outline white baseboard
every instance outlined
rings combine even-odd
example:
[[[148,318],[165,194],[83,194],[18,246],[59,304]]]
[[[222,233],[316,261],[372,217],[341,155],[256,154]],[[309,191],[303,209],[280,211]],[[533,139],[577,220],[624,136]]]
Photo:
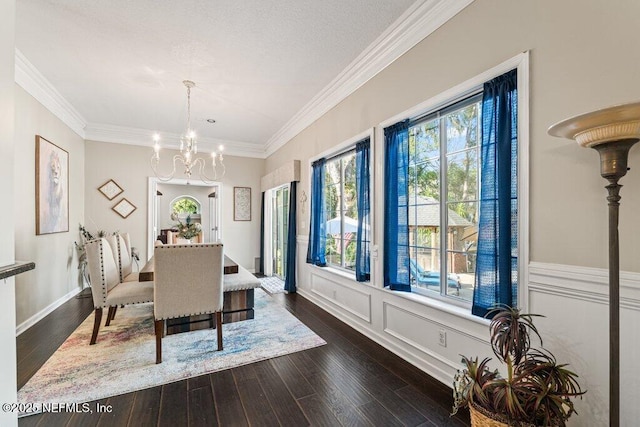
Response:
[[[25,331],[52,312],[57,308],[69,300],[74,297],[84,289],[76,288],[52,303],[39,312],[29,318],[16,327],[16,336],[18,336]]]
[[[337,318],[375,342],[433,377],[444,384],[450,386],[453,380],[451,373],[443,371],[442,369],[426,360],[418,354],[406,348],[400,347],[390,340],[371,328],[360,325],[347,315],[339,310],[337,310],[321,297],[298,287],[297,293],[310,301],[331,315]]]

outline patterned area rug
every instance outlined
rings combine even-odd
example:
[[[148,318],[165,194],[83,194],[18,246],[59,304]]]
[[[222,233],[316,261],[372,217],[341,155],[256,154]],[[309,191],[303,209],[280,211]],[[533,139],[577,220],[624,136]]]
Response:
[[[265,290],[268,294],[273,294],[286,292],[284,290],[284,281],[279,278],[275,276],[268,276],[264,277],[260,277],[259,279],[261,282],[261,288]]]
[[[93,325],[93,313],[86,319],[18,393],[18,403],[23,404],[62,403],[81,403],[139,390],[291,353],[326,344],[323,340],[261,290],[255,289],[255,319],[242,321],[223,325],[224,351],[216,352],[216,330],[208,329],[170,335],[163,338],[163,363],[155,365],[155,342],[152,304],[146,304],[119,309],[115,319],[109,327],[101,327],[96,345],[88,345]]]

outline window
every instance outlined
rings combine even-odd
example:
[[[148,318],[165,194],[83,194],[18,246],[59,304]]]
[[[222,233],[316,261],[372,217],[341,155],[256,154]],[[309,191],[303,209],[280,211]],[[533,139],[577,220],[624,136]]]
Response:
[[[199,202],[194,198],[189,196],[180,196],[172,201],[171,205],[171,212],[180,216],[185,217],[189,215],[197,214],[201,214],[201,206]]]
[[[327,265],[355,271],[356,257],[356,238],[358,227],[358,219],[356,185],[356,160],[355,149],[331,158],[326,161],[324,168],[324,197],[326,221],[325,225],[326,241],[325,254]]]
[[[432,113],[411,123],[408,136],[409,148],[408,178],[408,209],[410,276],[412,291],[429,295],[437,294],[471,302],[475,281],[475,267],[479,209],[481,93]],[[442,278],[442,272],[446,272],[446,278]]]
[[[509,62],[518,66],[483,83],[477,78],[454,89],[467,94],[465,99],[458,98],[426,114],[415,112],[413,120],[405,119],[384,127],[384,237],[383,266],[384,284],[394,291],[415,292],[446,299],[457,304],[470,305],[472,315],[487,316],[496,305],[518,306],[518,287],[520,272],[527,267],[521,260],[526,247],[520,240],[526,237],[526,208],[526,186],[519,170],[520,164],[519,145],[526,147],[526,139],[519,141],[519,126],[524,125],[522,134],[526,135],[526,113],[520,116],[518,110],[518,75],[522,72],[526,81],[526,56],[522,55]],[[507,64],[502,64],[495,69],[505,69]],[[450,99],[456,96],[452,89]]]

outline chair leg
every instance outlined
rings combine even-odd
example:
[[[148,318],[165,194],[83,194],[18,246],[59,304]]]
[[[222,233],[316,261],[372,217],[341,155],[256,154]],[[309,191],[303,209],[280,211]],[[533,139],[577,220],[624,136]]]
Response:
[[[99,333],[100,324],[102,316],[102,308],[97,308],[95,309],[94,322],[94,326],[90,342],[90,345],[94,345],[96,343],[97,337],[98,331]]]
[[[105,326],[110,326],[111,321],[114,315],[116,307],[110,306],[108,310]]]
[[[218,311],[217,313],[216,311],[216,321],[217,337],[218,351],[224,350],[223,349],[222,327],[222,311]]]
[[[155,326],[156,348],[156,364],[162,363],[162,338],[164,329],[164,325],[165,321],[163,320],[155,320]]]
[[[115,318],[115,316],[118,308],[116,305],[113,310],[113,312],[111,318],[112,322]]]

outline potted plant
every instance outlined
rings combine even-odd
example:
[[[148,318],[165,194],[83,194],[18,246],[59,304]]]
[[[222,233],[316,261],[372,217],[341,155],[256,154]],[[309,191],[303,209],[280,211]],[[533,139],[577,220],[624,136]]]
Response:
[[[503,306],[491,312],[494,316],[490,325],[490,340],[492,349],[497,359],[505,365],[506,376],[502,377],[497,370],[491,371],[488,366],[490,357],[479,362],[477,358],[461,358],[465,368],[458,371],[454,378],[454,402],[453,415],[459,408],[468,407],[471,414],[471,423],[473,427],[523,426],[565,426],[568,419],[575,411],[572,399],[585,393],[581,389],[577,381],[578,375],[566,368],[567,364],[558,364],[553,354],[542,348],[542,340],[533,322],[534,314],[524,314],[515,308]],[[540,349],[533,348],[531,338],[536,335],[540,342]]]
[[[176,227],[178,231],[178,237],[190,243],[192,239],[198,235],[202,230],[200,223],[192,222],[190,214],[187,216],[184,223],[180,220],[177,214],[173,213],[171,216],[172,220],[177,221]]]

